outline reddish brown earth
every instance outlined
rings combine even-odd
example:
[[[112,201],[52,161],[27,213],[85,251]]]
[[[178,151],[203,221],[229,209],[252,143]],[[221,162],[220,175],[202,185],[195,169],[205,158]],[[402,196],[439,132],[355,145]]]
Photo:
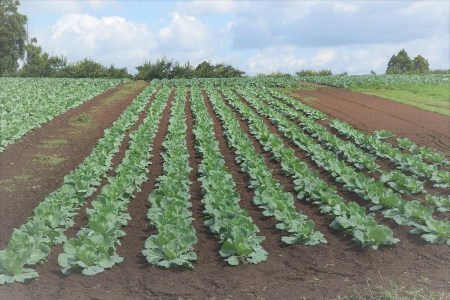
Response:
[[[378,250],[362,249],[347,237],[329,227],[330,219],[320,214],[317,207],[303,202],[297,202],[296,206],[311,218],[329,243],[312,247],[299,245],[286,246],[281,243],[282,233],[276,229],[274,219],[263,217],[260,209],[252,204],[253,191],[247,188],[249,181],[248,176],[240,171],[235,159],[234,150],[228,146],[220,121],[207,100],[206,106],[215,123],[215,131],[221,151],[237,185],[237,190],[241,197],[241,206],[248,210],[255,223],[266,238],[262,245],[269,253],[268,260],[257,265],[241,265],[233,268],[224,263],[218,252],[220,246],[214,236],[202,221],[201,187],[197,180],[201,155],[195,151],[192,129],[194,119],[190,108],[186,104],[186,113],[188,126],[187,139],[192,171],[191,201],[198,242],[195,248],[199,259],[193,270],[178,268],[167,270],[148,265],[141,253],[145,240],[154,230],[148,227],[146,216],[148,205],[147,195],[154,189],[157,177],[162,174],[162,144],[167,128],[171,104],[170,100],[162,116],[159,130],[153,142],[153,154],[149,168],[149,179],[130,203],[129,210],[132,219],[124,230],[128,234],[121,240],[122,246],[118,247],[118,254],[125,258],[124,263],[91,278],[76,273],[68,276],[62,275],[56,259],[62,247],[54,247],[46,263],[37,268],[41,278],[36,281],[0,286],[0,299],[208,299],[212,298],[261,299],[328,299],[351,294],[369,288],[389,287],[394,283],[409,287],[446,292],[450,292],[450,260],[449,247],[427,244],[417,236],[408,233],[408,228],[397,226],[393,222],[377,218],[382,223],[390,226],[401,242],[394,246],[382,248]],[[10,236],[12,226],[20,226],[43,197],[59,186],[64,175],[80,163],[102,135],[94,130],[80,134],[71,146],[72,152],[67,149],[58,154],[67,157],[65,165],[47,177],[48,171],[32,162],[30,156],[42,150],[34,146],[55,133],[44,126],[21,140],[22,146],[15,146],[14,151],[7,149],[8,156],[0,156],[2,163],[2,179],[26,172],[38,178],[40,186],[35,189],[25,188],[33,183],[24,182],[20,189],[1,194],[0,245],[2,250]],[[352,95],[351,101],[342,101],[346,108],[342,112],[343,117],[350,115],[347,120],[360,129],[369,130],[385,128],[404,135],[403,131],[395,131],[391,122],[415,124],[402,128],[415,142],[442,149],[442,144],[450,143],[449,139],[450,133],[432,119],[427,121],[428,112],[418,109],[413,118],[402,112],[410,107],[395,102],[396,110],[386,112],[385,124],[377,118],[371,118],[372,113],[383,115],[383,109],[367,106],[364,95],[337,90],[337,95]],[[249,137],[274,173],[274,177],[282,183],[286,191],[294,194],[292,180],[283,175],[279,164],[267,154],[253,137]],[[341,108],[328,103],[332,97],[318,90],[302,94],[316,97],[317,101],[307,102],[337,117]],[[293,147],[297,156],[321,173],[321,178],[335,184],[327,172],[320,171],[308,157],[291,143],[286,142],[286,146]],[[365,203],[354,195],[339,189],[339,193],[347,199]],[[128,142],[124,142],[114,161],[118,164]],[[86,222],[82,212],[76,222],[76,227],[83,226]],[[57,128],[84,111],[89,111],[88,107],[68,117]],[[94,123],[110,117],[111,112],[94,118]],[[77,146],[76,142],[81,136],[91,142]],[[125,106],[128,100],[123,100],[123,107],[117,108],[115,119]],[[276,129],[265,119],[272,132],[279,134]],[[241,121],[242,128],[248,133],[246,122]],[[40,138],[30,139],[41,129]],[[395,121],[397,112],[401,121]],[[50,128],[56,120],[48,124]]]
[[[322,86],[316,86],[317,88],[311,91],[298,91],[296,94],[301,97],[312,97],[316,99],[305,102],[309,105],[326,113],[331,117],[339,118],[368,133],[382,129],[389,130],[401,136],[406,136],[421,146],[427,146],[450,153],[450,117],[435,113],[423,110],[419,108],[375,96],[368,95],[337,88]]]

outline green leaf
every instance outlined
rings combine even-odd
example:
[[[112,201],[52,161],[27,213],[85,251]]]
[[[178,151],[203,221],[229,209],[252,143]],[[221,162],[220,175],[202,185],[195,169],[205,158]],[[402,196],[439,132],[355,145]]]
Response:
[[[231,256],[227,259],[225,260],[231,265],[235,266],[239,265],[240,262],[238,257],[236,256]]]
[[[104,268],[100,266],[88,266],[82,270],[82,274],[89,276],[92,276],[100,273],[104,271]]]

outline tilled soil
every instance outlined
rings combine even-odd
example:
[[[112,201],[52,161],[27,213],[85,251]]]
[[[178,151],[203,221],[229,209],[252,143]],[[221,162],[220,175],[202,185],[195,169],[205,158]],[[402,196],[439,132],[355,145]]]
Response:
[[[419,108],[375,96],[368,95],[337,88],[318,86],[317,90],[309,91],[301,91],[296,94],[301,97],[311,97],[316,99],[307,102],[307,104],[326,113],[331,117],[337,118],[347,122],[353,126],[368,133],[382,129],[389,130],[400,136],[404,136],[409,138],[418,144],[424,146],[428,146],[444,152],[450,153],[450,118],[443,115],[423,110]]]
[[[408,228],[395,225],[393,221],[379,219],[381,223],[389,225],[401,240],[397,245],[376,250],[359,247],[341,232],[329,228],[330,218],[320,214],[317,206],[304,202],[296,202],[297,208],[305,212],[316,224],[316,228],[324,234],[329,243],[315,246],[292,245],[288,246],[281,242],[282,233],[275,228],[276,220],[263,216],[260,209],[252,204],[253,191],[248,188],[250,178],[238,168],[234,149],[229,147],[220,120],[214,113],[206,96],[205,105],[215,124],[215,133],[227,166],[234,178],[241,198],[241,206],[247,210],[255,223],[266,238],[262,245],[269,253],[268,261],[255,265],[243,265],[232,267],[224,263],[218,252],[220,246],[214,236],[202,221],[201,189],[197,179],[201,155],[195,150],[192,124],[195,120],[190,109],[186,104],[186,115],[188,127],[187,137],[192,173],[191,199],[198,239],[195,249],[199,259],[193,270],[178,268],[167,270],[149,265],[141,253],[145,240],[154,230],[147,225],[148,194],[154,189],[157,177],[162,174],[162,143],[166,134],[171,104],[170,100],[162,116],[158,133],[153,142],[153,154],[149,171],[149,179],[130,203],[129,209],[132,219],[124,230],[128,234],[121,239],[122,245],[118,247],[118,254],[125,258],[124,262],[96,276],[88,277],[75,273],[67,276],[61,274],[56,255],[62,250],[60,246],[54,248],[46,263],[38,267],[40,279],[22,284],[17,283],[0,287],[0,299],[195,299],[226,298],[249,299],[259,298],[270,299],[331,299],[350,294],[356,289],[360,291],[368,288],[389,287],[393,283],[411,287],[450,292],[450,255],[447,246],[431,245],[421,240],[419,236],[408,234]],[[443,117],[444,126],[428,115],[441,116],[418,109],[411,115],[404,113],[411,107],[382,99],[379,106],[373,98],[369,104],[365,103],[368,96],[335,89],[325,91],[305,92],[302,96],[310,95],[318,99],[307,103],[364,130],[388,129],[411,138],[418,143],[443,150],[449,150],[450,134],[445,128],[450,118]],[[40,178],[40,186],[35,192],[19,189],[12,191],[12,196],[6,198],[1,194],[1,243],[2,249],[11,235],[11,227],[20,226],[43,197],[60,185],[63,176],[72,168],[76,167],[89,152],[101,135],[92,133],[84,133],[83,137],[93,141],[66,154],[68,167],[63,168],[53,175],[56,179],[43,175],[33,175]],[[16,146],[13,154],[9,148],[9,156],[2,156],[2,178],[8,178],[24,172],[22,167],[16,170],[14,166],[31,164],[28,157],[35,153],[28,140],[35,132],[20,141],[23,147]],[[286,191],[295,195],[291,178],[285,177],[279,164],[259,144],[250,134],[246,121],[241,121],[242,129],[247,132],[257,151],[263,155],[275,178],[282,183]],[[311,168],[321,172],[321,178],[335,184],[327,172],[320,171],[306,155],[292,144],[286,141],[285,145],[294,148],[297,157],[306,161]],[[39,129],[41,139],[46,139],[48,135],[54,134],[50,129],[53,122]],[[347,199],[365,203],[350,193],[340,190],[340,194]],[[117,103],[115,119],[125,106],[128,99]],[[271,131],[279,135],[277,129],[264,118]],[[112,112],[94,118],[96,122],[110,116]],[[341,97],[338,103],[330,104],[335,94]],[[40,171],[36,165],[25,170],[29,172]],[[384,121],[374,117],[374,113],[385,117]],[[66,123],[70,119],[84,110],[65,118]],[[14,203],[13,198],[19,199],[24,204]],[[41,143],[36,137],[32,145]],[[81,227],[87,220],[78,220]],[[123,156],[124,148],[116,155]],[[400,124],[398,132],[393,124]],[[4,162],[11,167],[3,169]],[[9,207],[13,207],[7,212],[3,211]]]

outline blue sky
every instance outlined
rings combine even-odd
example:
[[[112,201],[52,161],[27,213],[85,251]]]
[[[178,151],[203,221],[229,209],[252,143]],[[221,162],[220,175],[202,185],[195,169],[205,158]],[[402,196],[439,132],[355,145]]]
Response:
[[[230,63],[251,75],[276,71],[293,73],[301,69],[331,69],[336,73],[363,74],[372,71],[383,73],[391,56],[403,48],[413,57],[419,54],[428,59],[431,68],[450,68],[450,1],[288,1],[112,1],[108,0],[54,1],[22,0],[19,10],[28,16],[30,36],[37,37],[38,43],[47,52],[66,56],[70,62],[89,57],[108,65],[112,63],[119,67],[127,67],[130,72],[135,72],[135,67],[146,60],[153,61],[163,56],[183,62],[188,61],[195,65],[205,60],[215,63]]]

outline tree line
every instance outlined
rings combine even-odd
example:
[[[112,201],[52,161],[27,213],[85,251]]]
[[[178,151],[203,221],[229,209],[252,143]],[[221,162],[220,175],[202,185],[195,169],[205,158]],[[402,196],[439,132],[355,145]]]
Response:
[[[428,61],[420,55],[417,55],[412,61],[405,49],[402,49],[397,55],[393,55],[389,61],[388,66],[386,70],[386,74],[425,74],[430,72],[429,65]]]
[[[43,52],[41,47],[37,45],[37,41],[34,37],[29,44],[25,45],[25,57],[23,67],[9,74],[21,77],[56,77],[79,78],[132,78],[126,68],[117,68],[113,65],[106,67],[99,63],[89,58],[84,59],[73,63],[67,63],[67,59],[62,56],[52,56],[45,52]],[[201,77],[205,78],[214,77],[240,77],[245,73],[227,64],[212,64],[206,61],[202,62],[196,68],[188,62],[184,64],[163,57],[153,62],[145,62],[136,68],[138,72],[133,78],[148,81],[155,79],[170,78],[188,78]]]

